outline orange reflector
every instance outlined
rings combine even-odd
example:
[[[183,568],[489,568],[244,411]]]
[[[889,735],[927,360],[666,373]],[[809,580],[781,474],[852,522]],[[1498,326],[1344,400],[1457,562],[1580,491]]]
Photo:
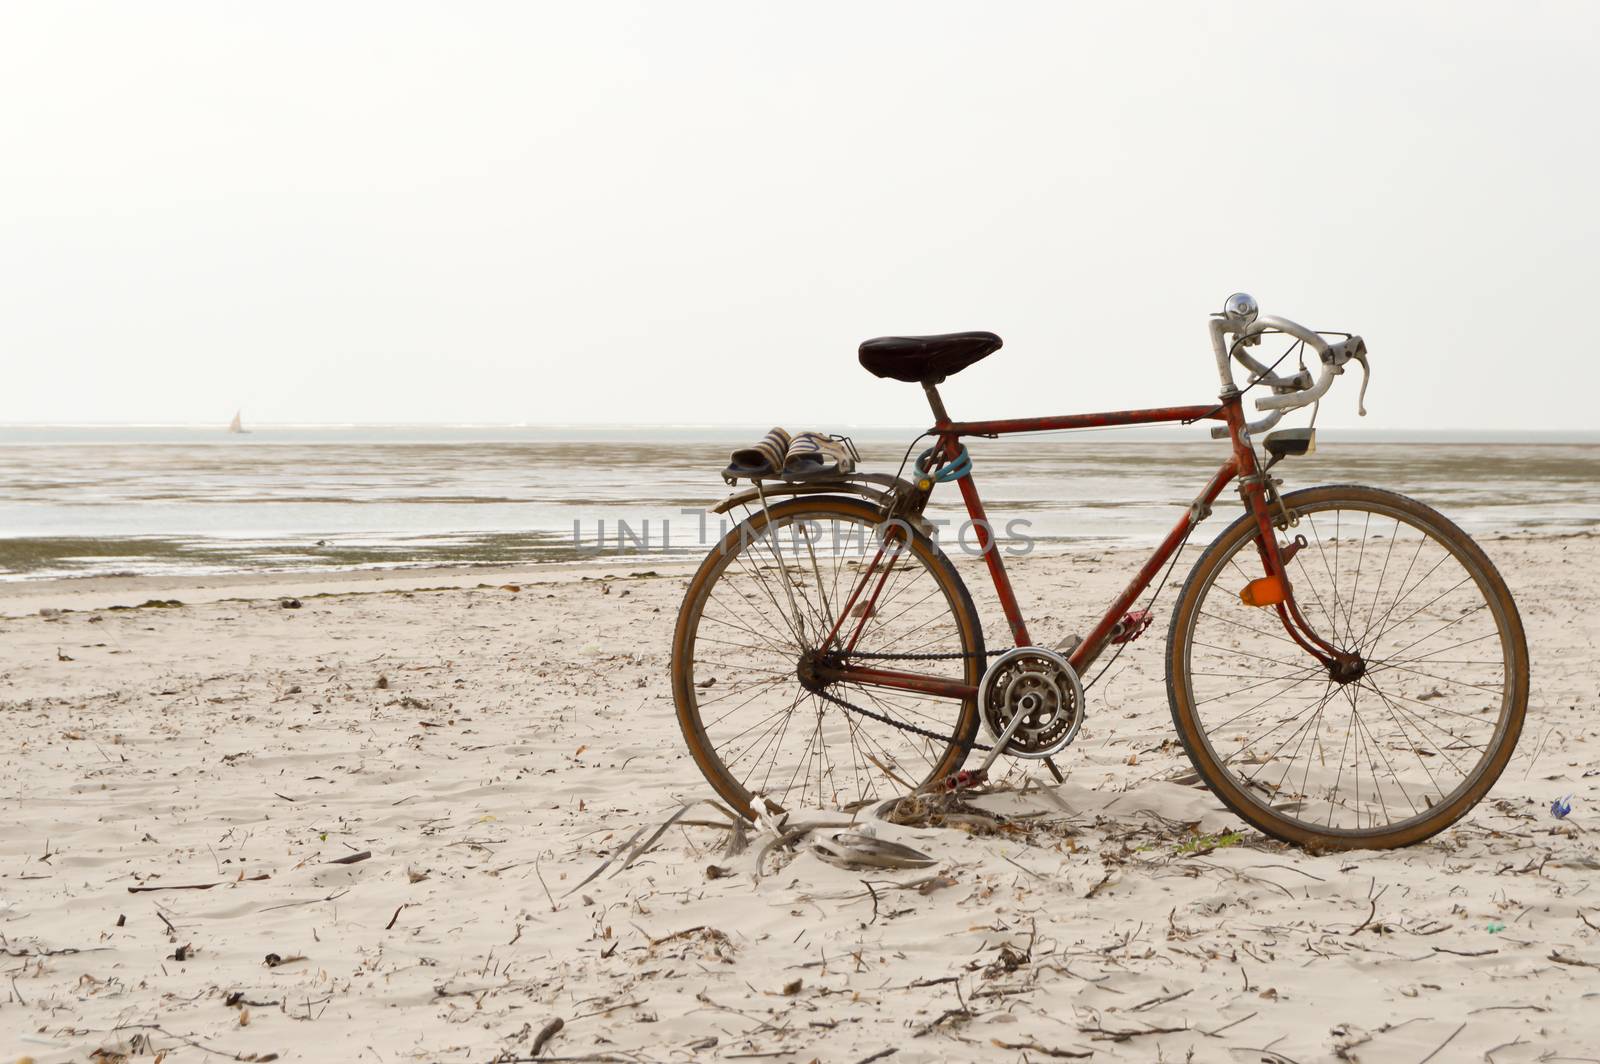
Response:
[[[1259,607],[1274,606],[1286,600],[1287,592],[1283,579],[1278,576],[1268,576],[1251,581],[1240,593],[1241,600],[1248,606]]]

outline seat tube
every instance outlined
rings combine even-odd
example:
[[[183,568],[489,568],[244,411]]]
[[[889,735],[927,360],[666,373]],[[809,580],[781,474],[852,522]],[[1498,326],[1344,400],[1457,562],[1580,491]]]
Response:
[[[1030,646],[1031,641],[980,498],[970,473],[957,481],[969,516],[976,530],[979,545],[986,562],[998,597],[1017,646]],[[957,453],[960,445],[956,436],[943,437],[945,453]]]

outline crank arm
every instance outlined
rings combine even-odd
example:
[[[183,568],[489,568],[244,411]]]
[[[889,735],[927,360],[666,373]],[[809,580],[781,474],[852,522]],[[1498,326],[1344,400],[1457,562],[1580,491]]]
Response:
[[[1004,751],[1021,724],[1027,718],[1028,714],[1023,712],[1017,712],[997,739],[980,766],[976,771],[981,775],[986,773],[991,766]]]

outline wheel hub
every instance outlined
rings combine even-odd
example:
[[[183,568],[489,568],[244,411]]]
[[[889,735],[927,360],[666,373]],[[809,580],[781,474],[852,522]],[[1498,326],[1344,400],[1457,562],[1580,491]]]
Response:
[[[817,674],[817,667],[823,657],[822,653],[815,649],[809,649],[802,652],[797,662],[796,673],[798,681],[803,688],[810,692],[815,693],[821,692],[826,686]]]
[[[1328,668],[1329,674],[1333,680],[1341,685],[1347,685],[1360,679],[1366,672],[1366,663],[1359,655],[1349,654],[1342,654],[1331,662]]]

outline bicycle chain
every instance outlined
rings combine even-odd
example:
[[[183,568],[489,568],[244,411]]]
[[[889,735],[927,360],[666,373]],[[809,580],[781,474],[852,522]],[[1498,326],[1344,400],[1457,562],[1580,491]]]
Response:
[[[873,719],[897,729],[936,741],[958,745],[969,751],[974,750],[989,752],[994,748],[975,739],[959,740],[952,735],[943,735],[910,723],[896,720],[884,714],[855,704],[822,690],[816,690],[816,695],[853,713]],[[849,657],[872,660],[957,660],[981,657],[986,658],[1004,654],[1015,648],[978,652],[920,653],[888,653],[852,652]]]

